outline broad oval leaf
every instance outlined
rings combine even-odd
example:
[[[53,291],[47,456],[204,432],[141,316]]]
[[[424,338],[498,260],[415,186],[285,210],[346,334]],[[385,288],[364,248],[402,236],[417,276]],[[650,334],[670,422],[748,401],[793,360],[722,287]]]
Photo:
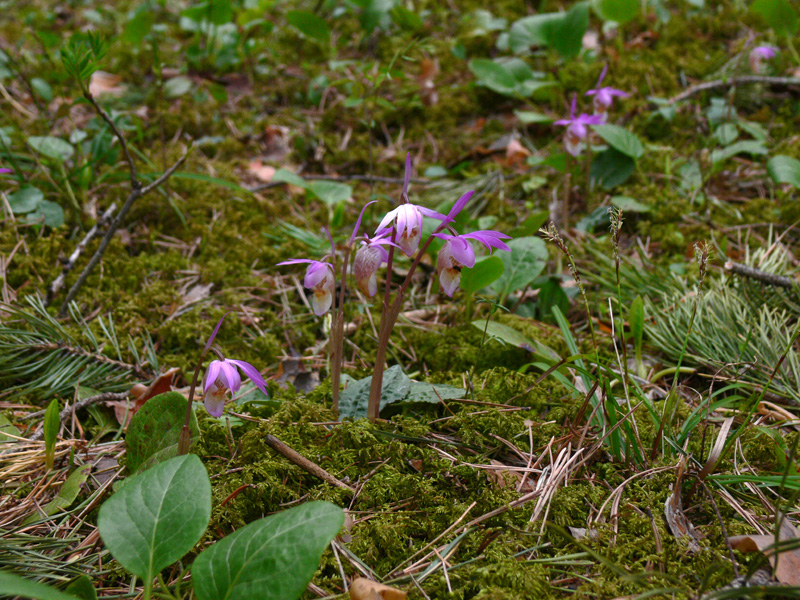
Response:
[[[127,458],[127,465],[130,473],[141,471],[178,455],[178,440],[185,418],[187,399],[177,392],[166,392],[149,399],[140,410],[134,414],[128,427],[126,436]],[[192,410],[190,421],[190,433],[192,439],[197,439],[199,432],[196,416]]]
[[[797,12],[793,7],[789,0],[755,0],[751,6],[751,11],[761,17],[776,33],[791,36],[795,34],[800,27],[800,20]]]
[[[32,136],[27,139],[28,144],[35,150],[46,157],[63,162],[71,158],[74,153],[74,147],[66,141],[56,137],[48,136],[41,137],[39,136]]]
[[[612,147],[621,153],[635,160],[641,157],[644,153],[644,149],[640,141],[636,135],[619,126],[608,124],[594,126],[593,129],[598,135]]]
[[[0,593],[13,597],[30,598],[40,600],[77,600],[76,596],[62,592],[54,588],[44,584],[30,580],[8,572],[0,571]]]
[[[498,252],[497,256],[504,262],[504,273],[491,287],[499,293],[501,299],[513,292],[521,289],[532,283],[541,273],[545,266],[548,258],[548,253],[546,245],[542,239],[532,236],[514,239],[507,243],[512,252]]]
[[[770,159],[767,164],[767,172],[775,183],[788,183],[800,190],[800,161],[794,158],[783,155],[778,155]]]
[[[295,10],[288,12],[286,17],[288,22],[305,36],[316,40],[322,43],[328,43],[330,38],[330,31],[325,20],[311,12]]]
[[[625,23],[635,18],[639,11],[639,0],[593,0],[592,4],[594,9],[604,21],[614,21],[618,23]]]
[[[196,544],[208,526],[211,512],[211,485],[205,467],[197,456],[189,454],[171,459],[127,480],[123,487],[101,506],[98,516],[98,530],[103,541],[113,556],[124,568],[147,581],[151,581],[157,573],[182,557]]]
[[[473,294],[479,290],[492,284],[503,275],[505,268],[504,264],[501,258],[496,255],[488,256],[477,262],[473,268],[464,268],[461,273],[460,287],[466,294]]]
[[[314,501],[274,515],[260,519],[245,526],[203,551],[192,565],[194,589],[199,600],[296,600],[305,589],[317,568],[323,551],[338,532],[345,520],[342,509],[328,502]]]
[[[532,352],[537,359],[550,364],[556,363],[561,360],[559,355],[552,349],[537,340],[533,340],[511,327],[498,322],[486,319],[472,321],[472,325],[486,334],[489,338],[494,339],[502,343],[506,343]]]
[[[345,390],[341,393],[339,405],[339,419],[347,417],[362,418],[367,416],[368,400],[370,391],[372,376],[360,380],[351,382]],[[387,405],[402,401],[406,398],[412,386],[412,382],[399,365],[394,365],[384,371],[383,377],[379,411]]]
[[[511,73],[502,65],[490,59],[474,59],[469,61],[468,66],[469,70],[474,74],[477,79],[479,84],[503,95],[514,95],[517,85],[517,81]]]
[[[329,205],[336,205],[346,201],[352,196],[353,191],[351,186],[337,182],[324,180],[314,180],[307,187],[313,195],[320,200]]]
[[[12,210],[15,215],[27,213],[35,210],[44,199],[43,193],[36,187],[26,185],[13,193],[8,195],[9,204]]]

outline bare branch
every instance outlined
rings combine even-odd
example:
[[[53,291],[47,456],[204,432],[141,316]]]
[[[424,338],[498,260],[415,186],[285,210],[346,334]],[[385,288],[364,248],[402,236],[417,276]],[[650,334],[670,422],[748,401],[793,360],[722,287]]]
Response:
[[[775,77],[755,75],[735,77],[727,79],[700,83],[685,90],[679,94],[669,99],[669,104],[672,105],[701,92],[713,89],[725,87],[732,87],[744,84],[760,83],[772,86],[800,86],[800,78],[786,77]]]

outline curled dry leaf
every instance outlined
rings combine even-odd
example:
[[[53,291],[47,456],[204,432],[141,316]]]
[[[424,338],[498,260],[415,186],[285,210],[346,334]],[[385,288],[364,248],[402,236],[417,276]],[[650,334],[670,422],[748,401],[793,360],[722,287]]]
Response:
[[[779,541],[785,543],[790,540],[800,539],[800,533],[794,525],[786,518],[779,515],[781,521],[779,531],[778,541],[774,535],[743,535],[730,537],[729,542],[733,548],[742,552],[753,552],[758,551],[767,556],[774,570],[774,576],[782,585],[800,586],[800,549],[797,548],[783,551],[779,548],[777,555],[772,548]]]
[[[665,516],[666,522],[675,538],[686,538],[689,552],[694,553],[701,549],[699,543],[700,536],[683,511],[682,505],[681,488],[681,483],[686,461],[685,456],[678,465],[678,474],[673,493],[668,497],[665,503]]]
[[[172,368],[167,371],[154,380],[149,386],[139,383],[132,386],[130,393],[134,400],[116,401],[109,401],[104,404],[113,408],[118,422],[126,427],[129,423],[133,415],[151,398],[162,393],[171,391],[173,380],[176,374],[180,372],[180,368]]]
[[[271,181],[277,171],[274,167],[268,165],[264,165],[261,160],[255,160],[250,162],[248,169],[251,174],[261,181],[267,183]]]
[[[437,62],[429,58],[425,58],[420,62],[421,72],[417,79],[420,89],[420,95],[423,103],[427,106],[432,106],[436,104],[439,98],[434,79],[439,73],[439,66]]]
[[[349,591],[351,600],[406,600],[407,596],[406,592],[363,578],[359,577],[352,582]]]
[[[506,157],[505,162],[507,166],[511,167],[524,162],[531,153],[527,148],[520,143],[518,139],[513,138],[506,148]]]
[[[280,163],[287,157],[290,152],[290,144],[291,132],[289,128],[285,126],[266,125],[260,140],[263,150],[262,159],[267,161]]]
[[[105,95],[117,97],[122,95],[125,91],[125,85],[121,83],[123,77],[102,71],[95,71],[91,76],[89,87],[89,91],[93,96],[97,97]]]

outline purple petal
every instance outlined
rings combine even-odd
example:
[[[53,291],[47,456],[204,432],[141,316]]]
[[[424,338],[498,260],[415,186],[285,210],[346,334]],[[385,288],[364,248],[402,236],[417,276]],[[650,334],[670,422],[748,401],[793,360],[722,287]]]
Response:
[[[570,116],[572,120],[573,118],[574,120],[576,111],[577,105],[577,95],[575,92],[572,99],[570,111]]]
[[[304,278],[304,287],[311,289],[316,287],[328,277],[333,275],[333,270],[331,264],[324,262],[314,261],[314,264],[309,265]]]
[[[415,206],[421,214],[427,217],[433,218],[441,221],[445,221],[448,217],[431,209],[426,208],[421,206]],[[420,221],[420,227],[421,225],[421,219]]]
[[[462,237],[475,240],[485,245],[489,249],[496,248],[508,251],[511,251],[510,247],[500,240],[505,239],[511,239],[511,236],[492,230],[482,230],[463,235]]]
[[[561,119],[554,122],[554,125],[558,125],[561,126],[568,125],[572,123],[572,119]]]
[[[383,218],[379,224],[376,230],[376,235],[391,231],[391,224],[395,219],[399,212],[400,206],[388,212]]]
[[[460,197],[453,206],[449,212],[444,220],[442,220],[442,226],[445,226],[454,220],[459,213],[463,210],[466,205],[470,200],[474,194],[474,191],[469,191]]]
[[[225,360],[221,362],[220,372],[218,377],[221,382],[226,385],[228,389],[235,393],[241,388],[241,378],[237,369],[230,361]]]
[[[4,168],[0,168],[0,174],[13,173],[13,171],[12,169]]]
[[[223,415],[225,404],[225,398],[224,394],[206,393],[204,397],[204,405],[208,413],[214,417],[219,417]]]
[[[404,176],[404,181],[402,190],[401,195],[401,199],[408,200],[408,196],[407,194],[410,181],[411,173],[411,157],[409,151],[406,158]]]
[[[297,264],[316,263],[320,261],[308,259],[292,259],[277,263],[276,266],[290,265]]]
[[[476,258],[475,257],[474,251],[468,241],[461,236],[458,236],[449,241],[451,254],[456,261],[462,265],[469,268],[474,267]]]
[[[608,71],[608,63],[606,63],[603,69],[596,85],[596,88],[599,88]]]
[[[352,245],[359,231],[364,213],[367,207],[377,202],[378,201],[371,201],[364,205],[360,213],[354,228],[353,232],[349,241],[349,245]]]
[[[246,361],[238,360],[230,360],[230,362],[239,367],[256,386],[266,395],[268,394],[265,387],[265,381],[259,371],[252,365]]]
[[[211,346],[225,318],[229,314],[234,311],[227,311],[221,318],[215,327],[204,349],[206,353]]]
[[[204,385],[204,394],[215,383],[219,373],[221,364],[221,361],[215,360],[210,363],[206,373]]]

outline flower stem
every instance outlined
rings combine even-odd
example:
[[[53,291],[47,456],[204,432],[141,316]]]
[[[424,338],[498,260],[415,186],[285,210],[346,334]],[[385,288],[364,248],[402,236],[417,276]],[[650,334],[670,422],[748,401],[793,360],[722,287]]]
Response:
[[[190,424],[192,407],[194,395],[207,350],[204,350],[201,355],[197,364],[190,388],[184,424],[179,435],[178,452],[179,455],[184,455],[188,453],[191,441]]]

